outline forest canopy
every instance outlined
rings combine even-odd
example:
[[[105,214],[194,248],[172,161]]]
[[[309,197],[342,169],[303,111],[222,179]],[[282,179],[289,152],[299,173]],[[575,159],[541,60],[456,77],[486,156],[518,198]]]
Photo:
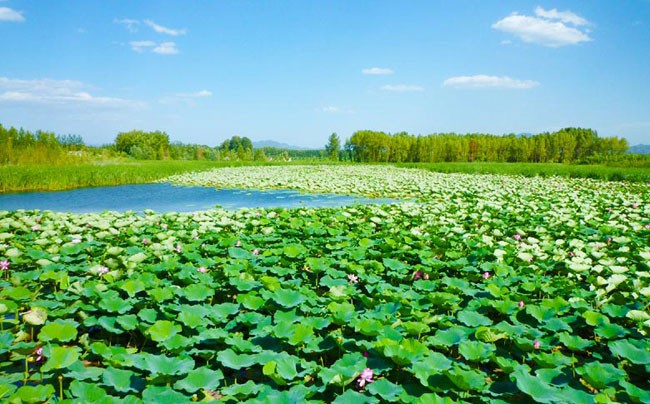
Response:
[[[622,154],[630,147],[624,138],[612,137],[600,138],[594,130],[580,128],[565,128],[553,133],[543,133],[535,135],[511,135],[500,136],[485,134],[464,134],[446,133],[416,136],[403,132],[392,134],[382,132],[366,130],[355,132],[345,144],[344,153],[347,159],[360,162],[470,162],[474,161],[491,162],[553,162],[562,163],[581,162],[597,156],[613,156]]]

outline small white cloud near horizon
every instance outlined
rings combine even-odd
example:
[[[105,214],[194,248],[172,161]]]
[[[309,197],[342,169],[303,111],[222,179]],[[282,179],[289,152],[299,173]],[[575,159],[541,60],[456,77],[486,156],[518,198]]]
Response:
[[[339,106],[324,106],[326,107],[319,108],[318,111],[326,113],[335,114],[342,113],[346,113],[351,114],[355,112],[351,109],[338,107]]]
[[[588,34],[588,30],[577,28],[589,25],[588,21],[582,17],[570,11],[558,11],[557,9],[545,10],[538,6],[535,10],[535,16],[522,15],[515,13],[498,21],[492,25],[493,29],[515,35],[525,42],[538,44],[548,47],[559,47],[578,44],[582,42],[592,41],[592,39]]]
[[[11,106],[34,105],[62,107],[99,107],[112,109],[121,108],[139,108],[145,106],[142,102],[120,98],[97,96],[90,93],[93,87],[79,81],[69,80],[41,79],[14,79],[6,77],[0,77],[0,104],[7,104]]]
[[[475,76],[457,76],[446,79],[443,83],[443,87],[460,88],[469,88],[473,89],[484,88],[521,89],[530,89],[539,86],[539,82],[531,80],[523,80],[515,79],[505,76],[473,75]]]
[[[362,70],[362,74],[367,75],[390,75],[394,74],[394,71],[389,68],[373,67],[371,68],[366,68]]]
[[[381,87],[381,90],[395,92],[403,92],[401,93],[410,92],[423,92],[424,88],[420,86],[416,85],[410,85],[400,84],[398,85],[385,85]]]
[[[19,22],[23,22],[26,20],[25,19],[21,12],[12,9],[8,7],[0,7],[0,21]]]
[[[185,35],[186,31],[186,29],[173,29],[169,28],[159,25],[154,22],[150,20],[144,20],[143,22],[150,27],[156,32],[165,34],[173,36]]]
[[[179,53],[179,51],[177,47],[176,46],[175,42],[163,42],[153,49],[153,52],[158,54],[165,55],[174,55]]]
[[[178,93],[163,97],[159,101],[160,103],[165,104],[169,104],[177,102],[183,102],[193,104],[196,99],[211,97],[213,94],[211,91],[204,89],[199,91],[194,92],[182,93]]]

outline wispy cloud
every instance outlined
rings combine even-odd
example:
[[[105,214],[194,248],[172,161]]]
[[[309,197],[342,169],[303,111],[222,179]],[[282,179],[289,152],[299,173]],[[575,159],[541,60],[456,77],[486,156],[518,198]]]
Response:
[[[24,15],[23,17],[22,12],[17,11],[7,7],[0,7],[0,21],[19,22],[24,22],[25,20]]]
[[[362,74],[367,75],[391,75],[395,72],[393,70],[389,68],[373,67],[371,68],[366,68],[362,70]]]
[[[211,97],[213,94],[211,91],[205,89],[198,91],[194,92],[182,93],[177,93],[170,95],[164,97],[159,100],[160,103],[167,104],[178,102],[182,102],[192,104],[194,104],[196,100],[203,98]]]
[[[528,89],[536,87],[540,85],[539,82],[531,80],[524,80],[514,79],[507,76],[497,77],[499,76],[477,75],[472,76],[457,76],[446,79],[443,83],[443,87],[462,88],[491,88],[514,89]]]
[[[353,109],[339,107],[337,106],[326,106],[319,109],[320,112],[328,113],[333,114],[340,114],[338,113],[349,114],[354,113]]]
[[[166,55],[174,55],[180,53],[174,42],[166,42],[158,43],[153,41],[147,40],[142,41],[134,41],[128,42],[134,52],[142,53],[146,51],[150,51],[157,54]]]
[[[552,20],[556,19],[564,23],[568,23],[577,26],[588,25],[589,23],[586,19],[570,11],[558,11],[557,9],[545,10],[541,7],[538,6],[535,10],[535,14],[540,17]]]
[[[0,104],[13,106],[30,105],[69,107],[118,108],[139,108],[145,105],[141,102],[122,98],[98,96],[91,93],[93,87],[79,81],[46,79],[27,80],[4,77],[0,77]]]
[[[527,16],[514,13],[493,24],[491,28],[515,35],[525,42],[538,44],[549,47],[559,47],[568,45],[572,45],[592,40],[584,27],[590,23],[587,20],[571,11],[545,10],[538,6],[535,10],[535,16]]]
[[[123,25],[128,31],[134,33],[138,31],[138,27],[140,23],[140,21],[126,18],[121,18],[123,19],[114,19],[113,22],[119,24]]]
[[[381,87],[381,90],[395,92],[423,92],[424,88],[420,86],[416,85],[410,85],[401,84],[397,85],[385,85]]]
[[[143,22],[148,26],[152,28],[155,32],[160,33],[161,33],[173,36],[185,35],[186,31],[186,29],[173,29],[169,28],[159,25],[154,22],[150,20],[144,20]]]
[[[162,43],[161,43],[153,49],[153,52],[158,54],[165,55],[172,55],[180,53],[174,42],[164,42]]]
[[[129,44],[133,50],[140,53],[149,48],[153,47],[157,45],[155,42],[151,41],[130,41]]]

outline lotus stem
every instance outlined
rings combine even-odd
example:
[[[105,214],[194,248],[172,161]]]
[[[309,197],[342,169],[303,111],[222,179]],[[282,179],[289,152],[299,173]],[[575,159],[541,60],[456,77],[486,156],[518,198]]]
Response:
[[[63,387],[63,377],[64,376],[60,375],[58,377],[59,384],[60,400],[62,401],[64,400]]]

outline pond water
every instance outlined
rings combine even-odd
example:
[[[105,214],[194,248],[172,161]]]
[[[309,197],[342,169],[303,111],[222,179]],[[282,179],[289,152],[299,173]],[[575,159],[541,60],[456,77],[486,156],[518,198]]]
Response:
[[[377,199],[331,194],[307,194],[289,190],[275,190],[269,191],[218,189],[202,187],[184,187],[161,183],[89,188],[52,192],[32,192],[12,194],[0,194],[0,210],[34,209],[78,213],[110,211],[131,211],[140,212],[149,209],[159,212],[182,212],[204,210],[216,207],[233,210],[241,208],[306,207],[336,207],[357,204],[382,203],[397,202],[391,199]]]

